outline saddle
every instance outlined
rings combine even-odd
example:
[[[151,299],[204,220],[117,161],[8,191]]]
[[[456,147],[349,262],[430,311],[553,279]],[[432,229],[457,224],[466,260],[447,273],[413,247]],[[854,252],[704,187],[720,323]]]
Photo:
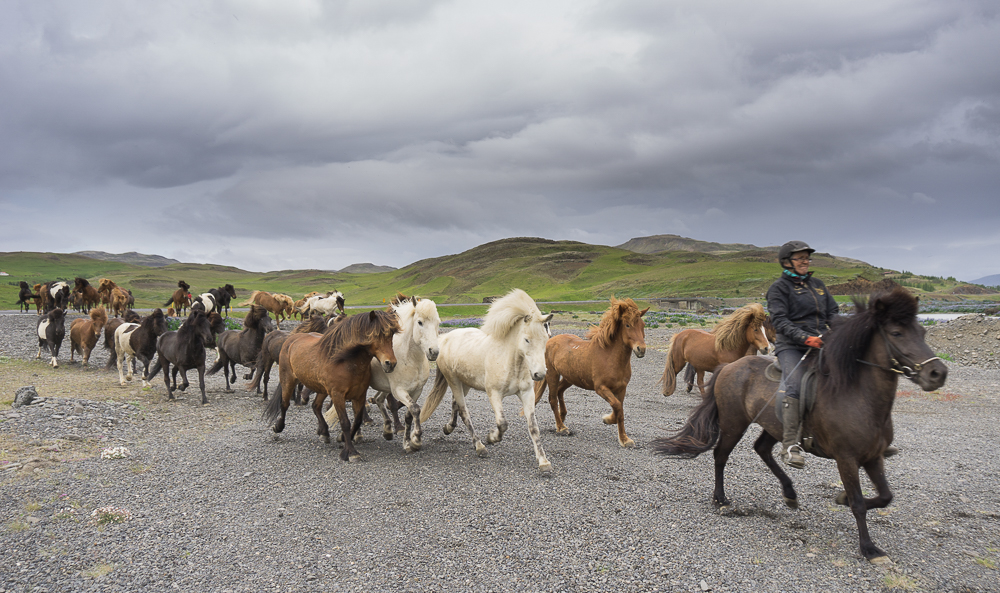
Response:
[[[811,365],[803,373],[799,390],[800,398],[799,412],[802,431],[802,447],[807,452],[818,454],[819,450],[813,446],[813,436],[808,433],[804,419],[813,409],[816,398],[816,367]],[[774,362],[765,369],[764,375],[770,381],[780,385],[782,373],[777,357]],[[781,423],[783,416],[783,402],[785,398],[784,390],[777,390],[774,398],[775,412],[777,418]]]

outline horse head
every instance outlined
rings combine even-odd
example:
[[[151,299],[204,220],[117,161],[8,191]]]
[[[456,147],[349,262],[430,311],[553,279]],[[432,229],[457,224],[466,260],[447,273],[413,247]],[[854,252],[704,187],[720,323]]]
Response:
[[[755,303],[750,306],[750,313],[747,317],[745,333],[745,338],[748,343],[759,352],[770,353],[774,348],[772,340],[768,336],[767,328],[769,325],[768,316],[761,305]],[[773,327],[771,331],[773,336]]]
[[[149,324],[147,326],[154,336],[159,336],[168,331],[168,327],[165,315],[162,309],[157,308],[142,322],[145,324]]]
[[[617,305],[620,328],[622,332],[622,339],[626,346],[634,353],[637,358],[644,358],[646,349],[643,317],[649,308],[640,311],[632,299],[628,298],[622,301],[617,301],[612,297],[613,306]]]
[[[373,355],[379,361],[385,373],[391,373],[395,368],[397,360],[392,347],[393,336],[399,332],[400,328],[395,316],[382,311],[371,311],[368,316],[368,320],[372,325],[369,335],[373,338],[370,347]]]
[[[546,375],[545,354],[545,347],[548,337],[545,326],[552,318],[554,314],[551,313],[540,317],[535,314],[524,315],[521,322],[518,343],[518,350],[528,369],[533,381],[539,381],[544,379]]]
[[[926,343],[925,338],[926,330],[917,319],[917,300],[904,289],[897,289],[891,292],[874,295],[869,305],[879,330],[873,337],[872,349],[875,353],[876,363],[881,364],[906,377],[918,385],[923,391],[933,391],[944,385],[948,372],[947,367]],[[880,340],[884,345],[878,346]]]
[[[439,355],[438,332],[440,320],[435,303],[428,299],[419,299],[414,296],[401,301],[394,299],[392,307],[399,321],[403,334],[407,334],[411,342],[417,345],[429,361],[435,361]]]
[[[95,336],[99,336],[107,322],[108,318],[106,311],[103,307],[97,307],[91,310],[90,315]]]

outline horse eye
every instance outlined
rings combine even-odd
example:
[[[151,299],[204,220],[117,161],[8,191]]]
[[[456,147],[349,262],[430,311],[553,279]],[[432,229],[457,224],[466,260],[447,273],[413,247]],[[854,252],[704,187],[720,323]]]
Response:
[[[423,322],[422,321],[418,321],[418,325],[423,326]]]

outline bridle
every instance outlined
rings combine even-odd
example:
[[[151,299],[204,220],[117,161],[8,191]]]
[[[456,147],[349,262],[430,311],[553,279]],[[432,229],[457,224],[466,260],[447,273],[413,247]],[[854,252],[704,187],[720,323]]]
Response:
[[[940,359],[940,357],[935,356],[919,363],[914,362],[899,350],[888,338],[882,325],[879,325],[879,330],[885,344],[887,352],[891,361],[891,366],[884,366],[859,359],[855,359],[860,363],[887,371],[900,374],[913,381],[917,375],[927,364]]]

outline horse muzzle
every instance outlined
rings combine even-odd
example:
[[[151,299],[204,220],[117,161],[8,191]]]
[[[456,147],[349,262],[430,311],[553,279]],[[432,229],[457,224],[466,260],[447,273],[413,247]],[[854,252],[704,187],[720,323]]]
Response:
[[[396,366],[396,361],[382,361],[382,367],[385,373],[392,373]]]
[[[933,391],[938,389],[944,385],[948,374],[948,369],[946,365],[939,360],[935,360],[925,364],[911,376],[909,378],[915,383],[924,391]]]
[[[428,350],[426,355],[428,360],[432,362],[437,360],[439,354],[439,350],[437,349],[428,349]]]
[[[633,352],[637,358],[641,359],[645,356],[646,350],[645,346],[638,346],[633,349]]]
[[[543,380],[546,376],[544,372],[533,372],[532,375],[532,380],[535,381],[539,381]]]

